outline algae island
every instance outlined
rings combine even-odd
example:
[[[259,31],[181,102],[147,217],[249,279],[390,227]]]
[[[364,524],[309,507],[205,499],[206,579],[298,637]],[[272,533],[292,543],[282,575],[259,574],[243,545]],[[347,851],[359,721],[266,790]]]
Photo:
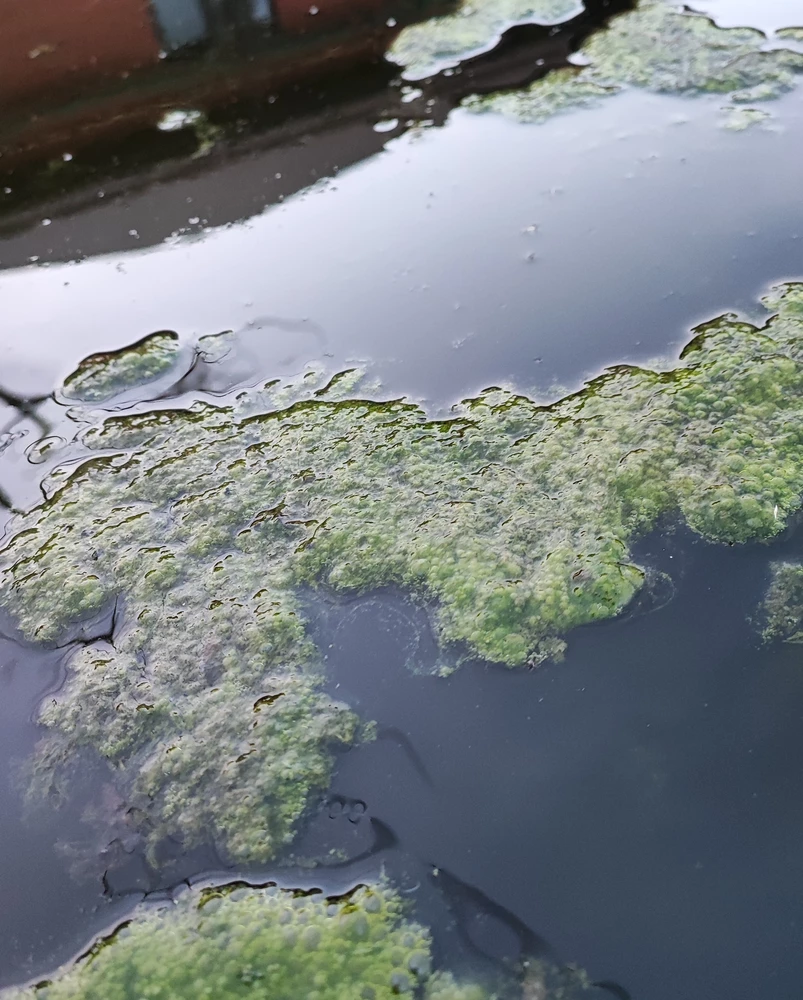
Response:
[[[142,903],[116,931],[95,943],[75,964],[65,966],[53,978],[31,987],[2,991],[3,1000],[128,1000],[145,997],[155,1000],[246,998],[257,1000],[387,1000],[401,995],[427,1000],[578,1000],[609,993],[605,984],[594,984],[583,970],[526,954],[506,966],[458,978],[438,961],[430,929],[412,919],[399,893],[382,878],[337,897],[278,888],[239,884],[187,890],[159,904]]]
[[[129,386],[149,382],[170,371],[177,363],[180,353],[177,334],[168,331],[148,335],[137,343],[122,351],[92,355],[82,361],[78,368],[65,379],[62,390],[65,397],[87,403],[100,403],[106,401]]]
[[[797,643],[803,642],[803,565],[798,561],[780,561],[773,564],[770,582],[763,605],[764,621],[764,637],[771,640],[778,639],[788,642]]]
[[[399,896],[382,881],[336,899],[281,890],[272,885],[263,889],[240,886],[213,890],[191,890],[162,906],[142,905],[119,931],[90,950],[84,958],[39,987],[4,991],[7,1000],[125,1000],[134,997],[170,1000],[177,998],[252,998],[256,1000],[330,1000],[388,1000],[403,993],[433,1000],[492,1000],[495,994],[477,983],[458,983],[449,972],[433,971],[430,931],[406,917]]]
[[[389,60],[403,67],[405,79],[419,80],[445,69],[458,65],[461,60],[489,50],[497,43],[505,30],[514,25],[531,23],[549,25],[568,20],[582,12],[583,4],[576,0],[463,0],[454,12],[405,27],[391,46],[387,54]]]
[[[701,536],[724,544],[769,539],[781,531],[803,496],[803,284],[777,287],[763,302],[775,314],[760,328],[729,313],[699,328],[672,371],[618,366],[550,406],[498,387],[461,402],[446,419],[434,419],[409,400],[362,400],[348,372],[323,386],[310,377],[294,387],[243,391],[226,403],[197,402],[187,409],[101,417],[83,432],[84,461],[55,470],[42,485],[48,499],[11,523],[2,554],[1,597],[27,640],[74,645],[64,685],[39,711],[43,734],[29,769],[32,791],[58,801],[71,770],[85,756],[104,760],[127,806],[127,815],[152,852],[167,834],[190,843],[213,840],[236,862],[266,862],[288,845],[303,814],[328,787],[335,750],[366,737],[356,714],[324,692],[321,660],[308,634],[299,592],[308,586],[353,593],[393,584],[428,602],[440,641],[463,654],[515,667],[558,657],[569,629],[616,616],[642,587],[646,572],[629,555],[632,541],[669,518],[680,517]],[[116,609],[101,638],[77,641],[74,626],[107,616]]]
[[[630,87],[678,95],[719,94],[738,106],[774,99],[795,86],[803,68],[803,53],[785,47],[766,48],[767,38],[762,32],[749,28],[719,28],[710,18],[664,0],[641,0],[633,10],[614,16],[607,27],[593,34],[580,48],[578,64],[551,71],[524,89],[468,98],[464,103],[472,111],[495,111],[521,122],[542,122],[563,111],[587,106]]]

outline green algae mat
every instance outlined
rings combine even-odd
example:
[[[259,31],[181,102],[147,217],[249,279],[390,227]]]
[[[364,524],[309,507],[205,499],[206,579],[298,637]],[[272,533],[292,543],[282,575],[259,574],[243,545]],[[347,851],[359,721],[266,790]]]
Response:
[[[614,16],[607,27],[589,36],[575,58],[578,65],[551,70],[526,88],[466,98],[465,105],[473,111],[496,111],[522,122],[540,122],[569,109],[588,106],[633,87],[655,92],[691,95],[708,93],[721,94],[736,106],[771,100],[796,86],[803,69],[803,51],[783,44],[798,41],[800,29],[788,29],[778,32],[779,45],[770,46],[764,33],[750,28],[719,28],[708,17],[664,0],[641,0],[633,9]],[[403,66],[409,79],[419,79],[483,50],[483,44],[496,39],[505,25],[530,21],[545,23],[576,14],[570,7],[548,0],[540,4],[465,3],[456,13],[404,29],[390,50],[389,58]]]
[[[31,794],[62,795],[74,761],[88,750],[107,760],[151,847],[170,834],[190,842],[213,839],[237,862],[268,861],[292,840],[300,817],[329,784],[333,751],[372,736],[368,722],[323,692],[321,661],[307,633],[299,592],[305,586],[352,593],[398,584],[431,606],[438,634],[455,667],[468,654],[516,668],[560,656],[570,629],[619,614],[649,580],[649,568],[632,561],[631,543],[665,520],[679,517],[704,538],[725,544],[769,539],[781,532],[803,496],[803,284],[777,287],[764,301],[771,315],[761,328],[728,314],[698,329],[674,368],[615,367],[573,395],[546,405],[497,387],[457,405],[447,417],[432,420],[416,403],[359,399],[358,373],[241,393],[233,404],[108,417],[82,432],[87,459],[49,475],[46,502],[14,521],[3,554],[2,598],[28,639],[62,643],[74,625],[123,599],[126,621],[107,641],[85,642],[71,658],[67,683],[40,711],[45,734],[30,765]]]
[[[398,897],[381,884],[361,888],[347,898],[334,901],[270,888],[207,892],[190,891],[168,907],[146,907],[124,928],[99,946],[58,980],[31,991],[11,991],[10,998],[117,1000],[144,995],[154,1000],[188,996],[205,998],[242,997],[269,1000],[293,1000],[298,997],[384,1000],[419,989],[431,1000],[488,1000],[490,995],[477,985],[457,983],[448,973],[432,973],[431,938],[423,927],[406,919]]]
[[[579,624],[615,617],[649,581],[649,568],[633,562],[630,545],[653,527],[680,517],[698,534],[722,545],[769,539],[781,532],[803,497],[803,285],[787,284],[765,297],[768,321],[759,327],[728,314],[697,329],[677,365],[663,370],[615,367],[575,394],[547,405],[495,387],[434,420],[413,402],[359,398],[359,372],[242,392],[232,404],[108,417],[85,427],[85,461],[50,474],[46,502],[14,521],[3,551],[2,595],[27,639],[61,643],[78,622],[123,599],[126,620],[110,637],[82,644],[70,659],[68,682],[40,711],[45,734],[29,767],[32,795],[66,795],[71,768],[86,750],[107,760],[152,849],[168,834],[189,842],[213,839],[240,864],[269,861],[293,839],[300,819],[328,785],[335,749],[374,737],[370,725],[324,692],[321,660],[308,635],[299,594],[304,586],[351,593],[399,584],[430,607],[453,670],[467,654],[518,667],[561,656],[565,635]],[[201,975],[207,995],[324,996],[387,996],[421,986],[432,998],[484,996],[442,974],[432,975],[428,931],[409,922],[393,890],[378,885],[342,902],[245,890],[208,901],[189,894],[177,909],[146,909],[127,930],[47,988],[48,997],[124,997],[135,983],[151,996],[183,995]],[[798,637],[803,569],[779,566],[768,600],[769,632]],[[111,367],[117,393],[128,388],[118,380],[128,361],[115,359]],[[230,965],[215,958],[218,939],[233,949]]]
[[[468,105],[476,110],[495,109],[523,121],[539,121],[571,106],[584,105],[600,97],[613,95],[631,86],[659,93],[696,94],[721,94],[736,105],[774,99],[796,86],[803,69],[803,53],[782,47],[767,49],[764,33],[751,29],[721,29],[705,16],[681,10],[660,0],[640,3],[634,10],[614,18],[606,29],[591,36],[579,51],[585,66],[557,70],[521,91],[468,100]]]
[[[512,26],[527,23],[549,25],[568,20],[582,11],[583,7],[579,0],[499,0],[495,2],[464,0],[454,12],[406,27],[388,50],[388,58],[402,67],[406,79],[417,80],[458,65],[463,59],[487,51],[497,43],[505,30]]]

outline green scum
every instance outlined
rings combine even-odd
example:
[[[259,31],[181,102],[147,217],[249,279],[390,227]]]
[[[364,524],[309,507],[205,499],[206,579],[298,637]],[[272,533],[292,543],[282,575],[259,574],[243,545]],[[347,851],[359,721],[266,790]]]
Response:
[[[432,971],[431,936],[424,927],[406,918],[398,896],[383,883],[360,887],[346,897],[337,899],[295,893],[270,886],[265,889],[245,888],[186,892],[176,901],[158,906],[141,906],[124,927],[45,985],[5,992],[7,1000],[287,1000],[388,1000],[405,994],[431,1000],[494,1000],[495,995],[476,983],[460,983],[447,972]]]
[[[562,111],[595,103],[598,99],[621,92],[627,86],[656,92],[688,95],[710,93],[725,95],[731,103],[743,104],[772,99],[793,88],[803,70],[803,53],[785,48],[766,49],[766,36],[751,28],[718,28],[711,19],[662,0],[643,0],[633,10],[614,17],[607,28],[592,35],[580,49],[583,65],[554,70],[525,89],[470,98],[464,103],[474,111],[493,110],[523,122],[541,122]]]
[[[493,388],[455,407],[447,419],[433,419],[411,401],[358,399],[351,372],[321,388],[308,379],[297,388],[245,391],[227,405],[195,404],[189,409],[110,417],[85,432],[86,461],[54,473],[44,485],[48,500],[13,522],[2,556],[1,597],[27,639],[65,643],[78,623],[117,610],[113,636],[78,645],[64,687],[40,710],[45,731],[31,766],[33,787],[56,799],[72,763],[86,753],[104,758],[152,850],[169,833],[189,843],[212,838],[236,861],[262,861],[275,856],[292,839],[298,820],[329,784],[333,752],[363,737],[357,717],[323,690],[319,656],[311,643],[299,595],[307,587],[354,594],[395,584],[428,603],[440,642],[460,653],[515,667],[557,657],[572,627],[615,617],[642,588],[646,571],[631,558],[631,542],[667,519],[680,517],[701,536],[724,544],[769,539],[781,531],[803,496],[803,284],[777,288],[764,302],[775,314],[762,328],[728,314],[698,329],[673,371],[618,366],[548,407],[506,389]]]
[[[566,20],[582,12],[584,6],[577,0],[463,0],[454,12],[411,25],[404,28],[389,49],[387,58],[404,68],[404,75],[407,79],[418,80],[457,65],[463,59],[488,50],[496,44],[504,31],[513,25],[526,23],[551,24]]]
[[[139,342],[120,351],[96,354],[86,358],[76,370],[64,382],[63,393],[66,398],[88,403],[104,402],[132,387],[154,380],[164,375],[176,366],[181,354],[178,336],[174,332],[166,331],[148,335]]]

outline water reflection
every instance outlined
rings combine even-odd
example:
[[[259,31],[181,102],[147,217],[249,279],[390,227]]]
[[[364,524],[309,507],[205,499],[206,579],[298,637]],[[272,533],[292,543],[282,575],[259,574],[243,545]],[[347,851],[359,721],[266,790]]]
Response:
[[[55,4],[42,0],[22,5],[12,1],[2,4],[3,30],[0,42],[0,151],[7,188],[12,188],[13,197],[4,199],[4,208],[20,202],[23,186],[31,198],[40,190],[52,193],[105,170],[129,175],[158,160],[189,156],[198,148],[191,135],[159,136],[152,132],[164,114],[178,107],[193,107],[205,116],[215,112],[227,114],[233,103],[245,100],[274,101],[277,90],[296,91],[313,81],[351,74],[372,76],[372,68],[402,24],[439,10],[437,0],[280,0],[125,0],[112,4],[90,4],[77,0]],[[80,163],[77,153],[90,147],[94,154]],[[240,108],[234,118],[250,117]],[[28,164],[28,173],[20,174],[20,166]],[[368,78],[362,91],[373,89]],[[379,74],[385,84],[390,72]]]
[[[187,87],[201,78],[190,70],[187,80],[159,64],[179,58],[190,64],[195,60],[209,72],[209,59],[246,58],[255,61],[286,56],[289,50],[304,57],[297,62],[294,76],[301,79],[332,56],[331,34],[342,33],[337,43],[350,42],[336,60],[345,64],[378,49],[395,25],[437,9],[432,0],[322,0],[314,4],[306,0],[118,0],[113,4],[88,4],[82,0],[65,0],[57,5],[44,0],[33,0],[25,4],[4,3],[4,28],[0,50],[0,87],[4,108],[37,103],[52,108],[78,96],[97,95],[103,87],[126,91],[151,86],[160,75],[166,83]],[[352,43],[360,36],[374,36],[366,49]],[[308,45],[300,50],[296,47],[301,36]],[[233,79],[236,63],[228,67]]]
[[[174,176],[196,176],[234,158],[288,146],[303,146],[299,162],[265,173],[256,189],[253,183],[231,189],[221,222],[237,220],[310,184],[310,178],[325,176],[382,149],[384,135],[372,128],[379,118],[409,124],[422,118],[439,125],[466,94],[525,83],[564,63],[585,37],[618,11],[631,6],[630,0],[589,0],[586,11],[560,26],[516,28],[493,54],[473,60],[458,74],[446,73],[431,83],[423,101],[410,103],[410,91],[389,87],[399,70],[381,58],[391,40],[406,23],[449,8],[436,0],[322,0],[320,6],[284,0],[267,26],[214,5],[216,29],[207,31],[205,44],[156,53],[155,61],[129,69],[110,69],[109,60],[72,52],[69,43],[46,42],[29,49],[33,37],[48,36],[47,17],[33,22],[18,14],[19,30],[3,37],[13,56],[7,80],[0,75],[0,214],[5,229],[14,230],[87,208],[101,198],[113,198]],[[157,217],[122,234],[106,250],[124,248],[134,237],[141,246],[164,239],[172,231]],[[58,247],[58,237],[46,234],[53,248],[36,259],[69,258],[97,251],[76,238],[69,247]],[[101,37],[108,32],[108,8],[100,6],[77,23],[98,25]],[[3,267],[19,262],[7,253],[0,255]],[[26,73],[12,71],[22,59]]]
[[[761,4],[753,0],[696,0],[691,6],[713,18],[720,27],[754,27],[769,34],[781,28],[796,26],[803,22],[803,11],[798,0],[762,0]]]
[[[267,212],[259,212],[278,185],[312,181],[323,164],[344,165],[340,150],[376,149],[388,140],[358,116],[321,137],[217,163],[203,174],[149,187],[116,200],[95,198],[92,209],[9,238],[0,243],[0,259],[15,264],[47,251],[98,255],[77,265],[21,268],[0,274],[0,303],[19,335],[3,346],[5,370],[22,392],[45,393],[85,355],[130,344],[153,330],[171,328],[185,338],[228,329],[243,330],[261,372],[283,374],[320,360],[335,370],[367,357],[392,391],[413,392],[444,401],[511,377],[523,389],[576,384],[578,377],[609,362],[650,359],[677,349],[694,323],[732,308],[750,311],[766,283],[798,273],[803,216],[797,199],[801,100],[794,92],[775,105],[788,130],[734,134],[716,128],[720,102],[633,93],[587,114],[568,115],[536,127],[515,126],[494,116],[453,115],[444,129],[423,129],[391,141],[384,153]],[[272,328],[257,321],[266,315],[308,324],[310,334]],[[166,228],[178,235],[152,253],[134,252],[141,243],[158,239]],[[225,223],[250,201],[257,213],[238,226]],[[118,256],[100,256],[118,245],[131,250]]]

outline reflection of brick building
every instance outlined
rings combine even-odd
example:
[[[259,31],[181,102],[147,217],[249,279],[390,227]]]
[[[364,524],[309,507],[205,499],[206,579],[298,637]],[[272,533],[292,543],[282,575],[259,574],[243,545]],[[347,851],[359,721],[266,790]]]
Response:
[[[66,98],[97,78],[120,76],[157,63],[161,53],[173,53],[189,46],[226,39],[237,29],[269,25],[272,18],[271,0],[0,0],[0,109],[40,98]]]
[[[21,104],[46,104],[54,107],[91,88],[102,79],[123,77],[159,63],[161,58],[200,45],[235,52],[242,48],[252,53],[269,39],[302,35],[321,36],[372,21],[376,26],[383,24],[382,10],[400,5],[392,0],[0,0],[0,111]]]
[[[98,77],[117,75],[158,61],[161,44],[156,34],[148,0],[0,0],[0,108],[42,97],[67,97],[89,81]]]
[[[294,98],[319,80],[318,101],[332,87],[333,100],[339,100],[340,84],[352,71],[373,73],[390,41],[402,25],[449,5],[454,0],[0,0],[0,171],[3,185],[13,188],[49,186],[48,170],[67,153],[78,162],[80,152],[107,156],[112,145],[138,135],[126,156],[135,148],[150,157],[155,127],[167,111],[189,107],[210,114],[229,114],[234,105],[282,92]],[[38,181],[32,174],[44,170]]]

